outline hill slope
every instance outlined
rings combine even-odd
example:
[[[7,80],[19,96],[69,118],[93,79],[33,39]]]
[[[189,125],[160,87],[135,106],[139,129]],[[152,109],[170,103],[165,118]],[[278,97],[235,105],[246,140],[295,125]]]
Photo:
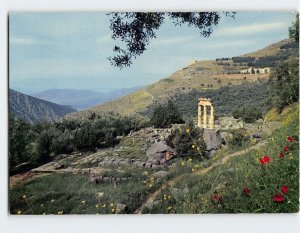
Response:
[[[245,74],[240,71],[254,67],[255,68],[265,68],[267,64],[271,69],[279,62],[283,60],[294,59],[298,58],[298,47],[291,39],[287,39],[268,46],[267,47],[252,53],[239,56],[235,59],[231,58],[220,59],[204,61],[197,61],[181,70],[175,72],[168,77],[144,88],[138,90],[122,98],[102,104],[91,109],[67,115],[67,118],[84,118],[93,113],[99,114],[111,111],[125,115],[129,115],[135,113],[140,113],[153,104],[173,98],[175,94],[182,93],[188,93],[194,90],[212,90],[227,86],[238,85],[247,82],[253,82],[259,80],[264,80],[269,78],[270,72],[265,73]],[[251,62],[247,61],[249,56]],[[246,63],[242,60],[246,58]]]
[[[119,89],[108,92],[102,92],[87,90],[63,89],[51,89],[34,94],[33,96],[37,98],[56,103],[62,105],[68,105],[78,110],[81,110],[90,108],[105,102],[109,100],[117,99],[138,89],[138,86],[133,88],[129,88]]]
[[[10,112],[30,123],[36,122],[44,120],[51,122],[53,122],[61,118],[68,113],[75,112],[76,110],[70,107],[66,106],[59,105],[48,101],[43,100],[9,89],[9,112]]]

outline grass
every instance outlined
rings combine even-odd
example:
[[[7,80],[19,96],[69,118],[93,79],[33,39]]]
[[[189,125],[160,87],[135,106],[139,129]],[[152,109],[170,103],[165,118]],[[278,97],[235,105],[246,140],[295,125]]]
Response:
[[[290,123],[275,131],[273,135],[268,141],[267,145],[261,149],[252,151],[243,155],[231,159],[226,163],[216,167],[209,172],[205,176],[197,175],[187,174],[172,187],[167,188],[158,196],[156,200],[158,204],[151,210],[146,210],[147,213],[294,213],[299,211],[299,183],[298,185],[299,177],[299,146],[297,142],[287,142],[287,136],[291,135],[298,140],[298,116]],[[282,186],[288,186],[289,190],[284,196],[284,201],[280,203],[273,202],[273,196],[279,193]],[[259,159],[266,154],[270,156],[271,160],[269,164],[263,165],[259,164]],[[189,188],[189,193],[184,195],[174,196],[174,189],[182,190],[184,188]],[[283,151],[283,146],[289,146],[289,151],[285,153],[285,158],[278,158],[279,153]],[[214,195],[220,195],[221,201],[216,203],[212,197]],[[250,195],[243,194],[244,187],[250,189]],[[163,195],[170,195],[170,199],[165,200]]]
[[[149,170],[145,169],[135,169],[135,172],[129,171],[124,173],[112,172],[107,172],[102,175],[113,175],[117,177],[126,177],[131,176],[131,179],[121,182],[116,185],[112,184],[94,184],[88,183],[87,176],[80,174],[54,174],[36,179],[28,183],[17,186],[9,191],[10,203],[10,214],[17,214],[20,210],[22,214],[33,214],[37,215],[46,214],[61,214],[59,213],[68,214],[113,214],[116,209],[117,204],[124,204],[128,207],[124,213],[131,213],[140,206],[149,194],[157,189],[165,181],[161,179],[152,179]],[[99,196],[99,193],[103,193],[103,197]]]

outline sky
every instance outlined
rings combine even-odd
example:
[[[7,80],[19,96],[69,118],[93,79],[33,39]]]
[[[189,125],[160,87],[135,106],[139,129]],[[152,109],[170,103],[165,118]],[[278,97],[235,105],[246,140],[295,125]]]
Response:
[[[254,51],[281,40],[288,38],[288,28],[295,19],[295,12],[237,12],[235,19],[224,16],[209,38],[202,38],[196,28],[186,26],[176,27],[168,19],[156,33],[157,38],[152,40],[144,53],[136,59],[130,67],[121,69],[111,66],[107,58],[115,54],[111,51],[115,45],[122,45],[120,41],[114,41],[111,37],[111,32],[109,28],[109,16],[102,12],[82,13],[77,12],[69,13],[60,12],[26,13],[10,13],[9,20],[9,87],[27,94],[31,94],[50,89],[62,88],[73,89],[84,89],[105,92],[122,88],[128,88],[148,85],[168,76],[174,72],[188,65],[191,60],[203,60],[235,56]]]

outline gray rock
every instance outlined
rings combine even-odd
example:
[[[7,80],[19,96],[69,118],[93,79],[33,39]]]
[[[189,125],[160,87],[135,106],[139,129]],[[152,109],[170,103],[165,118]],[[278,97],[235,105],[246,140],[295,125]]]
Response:
[[[170,172],[164,171],[158,171],[154,173],[151,175],[155,178],[162,178],[166,177],[169,173]]]
[[[168,147],[164,142],[160,141],[161,142],[157,142],[151,145],[151,147],[146,150],[146,153],[147,157],[152,157],[155,153],[166,152],[168,149]]]
[[[203,136],[204,141],[205,141],[207,148],[205,149],[209,151],[213,150],[216,150],[220,148],[222,144],[222,138],[220,133],[219,130],[204,129]]]

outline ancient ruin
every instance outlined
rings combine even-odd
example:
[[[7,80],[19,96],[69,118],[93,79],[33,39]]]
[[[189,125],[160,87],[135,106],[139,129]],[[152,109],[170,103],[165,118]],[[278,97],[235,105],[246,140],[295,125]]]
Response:
[[[199,100],[198,105],[198,127],[214,129],[214,108],[212,104],[210,99],[201,97]],[[209,122],[207,122],[207,112],[209,106],[210,112]],[[203,118],[202,116],[203,114]]]

